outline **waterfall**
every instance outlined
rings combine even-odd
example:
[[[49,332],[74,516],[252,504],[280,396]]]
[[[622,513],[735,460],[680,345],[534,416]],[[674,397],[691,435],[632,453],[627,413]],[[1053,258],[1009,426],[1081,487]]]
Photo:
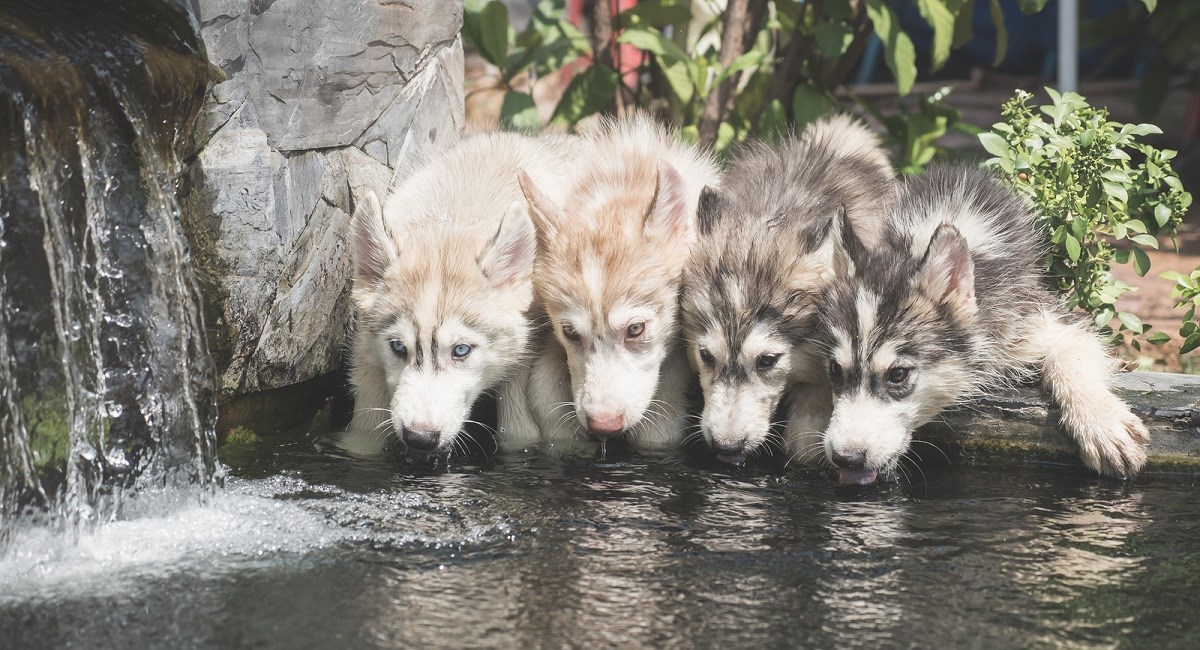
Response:
[[[180,161],[210,82],[209,67],[187,16],[162,0],[6,0],[0,7],[0,519],[0,535],[17,513],[50,513],[72,523],[96,522],[114,518],[127,494],[149,485],[187,485],[210,489],[215,484],[215,377],[205,344],[199,297],[180,224],[176,190]]]

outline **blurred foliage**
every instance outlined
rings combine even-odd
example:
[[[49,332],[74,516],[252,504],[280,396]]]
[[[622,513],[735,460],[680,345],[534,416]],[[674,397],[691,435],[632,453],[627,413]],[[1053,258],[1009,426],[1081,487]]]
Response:
[[[1094,314],[1096,324],[1130,340],[1140,350],[1139,336],[1158,344],[1168,339],[1165,333],[1153,333],[1136,315],[1117,311],[1115,301],[1133,288],[1112,277],[1112,263],[1132,263],[1138,276],[1145,276],[1151,267],[1146,250],[1159,248],[1159,236],[1172,237],[1192,201],[1170,164],[1177,152],[1157,149],[1138,139],[1162,131],[1150,124],[1124,124],[1108,120],[1108,110],[1091,106],[1077,93],[1059,93],[1047,88],[1052,103],[1035,109],[1028,105],[1032,95],[1021,90],[1001,108],[1003,120],[978,138],[992,157],[984,165],[1003,171],[1016,190],[1034,205],[1051,247],[1045,262],[1049,279],[1070,305]]]
[[[574,64],[580,67],[551,115],[550,124],[569,128],[591,115],[612,110],[618,105],[646,108],[681,126],[683,137],[702,140],[702,121],[716,117],[717,125],[710,143],[719,155],[748,136],[757,135],[769,140],[842,106],[835,96],[857,66],[871,37],[879,35],[883,57],[901,97],[909,94],[918,76],[916,49],[886,0],[745,0],[748,20],[738,26],[741,45],[728,64],[722,65],[722,30],[727,27],[723,14],[693,22],[693,3],[687,0],[647,0],[610,18],[614,43],[635,45],[643,54],[637,62],[594,63],[593,50],[589,37],[564,18],[564,0],[543,0],[534,10],[529,24],[519,33],[510,27],[507,10],[500,0],[466,0],[463,35],[467,43],[499,70],[505,92],[500,119],[502,128],[530,130],[541,126],[531,95],[514,87],[514,80],[525,74],[532,80]],[[943,102],[945,91],[940,91],[886,122],[899,150],[900,167],[907,172],[919,171],[937,151],[936,138],[959,125],[958,113]],[[930,70],[942,68],[953,50],[965,44],[973,35],[971,19],[976,1],[988,2],[997,32],[996,62],[1004,58],[1007,38],[999,0],[914,0],[932,31]],[[631,88],[622,83],[617,70],[633,65],[637,83]],[[715,106],[706,100],[723,88],[730,89],[727,105]],[[1046,0],[1021,0],[1022,10],[1040,11]]]

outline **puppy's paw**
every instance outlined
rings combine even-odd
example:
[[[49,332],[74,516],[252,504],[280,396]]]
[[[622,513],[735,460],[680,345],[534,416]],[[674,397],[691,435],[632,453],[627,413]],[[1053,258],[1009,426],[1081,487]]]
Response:
[[[1101,409],[1102,413],[1093,413],[1074,431],[1082,459],[1087,467],[1104,476],[1118,478],[1133,478],[1146,463],[1146,450],[1149,440],[1149,433],[1144,423],[1123,404],[1118,402],[1110,409]]]

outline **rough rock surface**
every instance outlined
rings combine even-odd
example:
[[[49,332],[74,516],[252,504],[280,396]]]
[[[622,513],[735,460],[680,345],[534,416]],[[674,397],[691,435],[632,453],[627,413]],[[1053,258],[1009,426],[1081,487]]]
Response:
[[[1078,464],[1075,445],[1058,427],[1058,410],[1046,402],[1042,393],[1035,388],[1020,388],[1000,392],[946,415],[941,422],[923,427],[917,438],[965,453],[969,462],[973,456],[988,462],[1010,462],[1026,460],[1052,460]],[[1148,469],[1196,471],[1200,466],[1200,376],[1145,372],[1118,374],[1113,383],[1117,392],[1145,422],[1151,433],[1151,441],[1148,453]]]
[[[210,60],[227,77],[212,88],[184,177],[184,217],[206,306],[210,343],[226,397],[295,384],[334,370],[341,359],[352,312],[349,296],[352,265],[346,244],[351,213],[366,189],[385,190],[405,138],[410,132],[414,148],[453,143],[463,127],[462,48],[458,35],[462,17],[461,0],[186,0],[199,26]]]

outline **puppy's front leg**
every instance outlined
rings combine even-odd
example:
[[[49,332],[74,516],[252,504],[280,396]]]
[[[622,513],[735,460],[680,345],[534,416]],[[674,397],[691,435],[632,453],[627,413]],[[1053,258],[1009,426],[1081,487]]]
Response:
[[[1109,389],[1108,382],[1115,364],[1094,333],[1082,325],[1066,323],[1061,316],[1047,313],[1041,326],[1031,337],[1031,341],[1044,355],[1042,366],[1042,382],[1061,410],[1061,424],[1077,443],[1083,460],[1087,467],[1105,476],[1133,477],[1146,462],[1146,446],[1149,441],[1148,430],[1138,417]]]

